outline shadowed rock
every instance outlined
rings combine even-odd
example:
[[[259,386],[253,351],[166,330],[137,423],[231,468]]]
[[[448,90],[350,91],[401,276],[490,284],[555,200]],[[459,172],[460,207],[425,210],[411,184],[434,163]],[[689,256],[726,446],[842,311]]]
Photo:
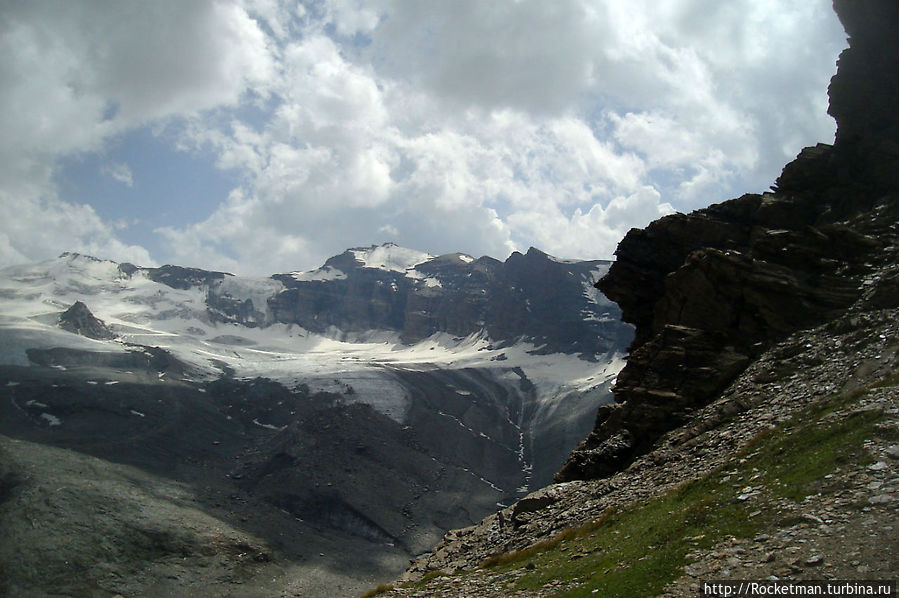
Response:
[[[94,339],[101,340],[107,340],[117,337],[102,321],[95,317],[86,305],[80,301],[76,301],[70,308],[60,315],[58,323],[61,328],[70,332]]]

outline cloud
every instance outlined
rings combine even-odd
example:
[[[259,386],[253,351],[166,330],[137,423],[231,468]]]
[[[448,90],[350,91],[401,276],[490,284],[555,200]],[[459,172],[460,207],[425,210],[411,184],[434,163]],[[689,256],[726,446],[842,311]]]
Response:
[[[535,119],[522,111],[473,112],[447,119],[434,98],[392,85],[379,85],[374,71],[347,62],[332,40],[309,37],[286,51],[289,79],[284,84],[283,101],[268,125],[258,132],[236,122],[219,131],[191,130],[184,144],[213,149],[221,158],[223,167],[251,169],[253,176],[205,221],[185,227],[167,227],[162,231],[179,261],[198,255],[210,260],[223,246],[235,249],[235,257],[218,262],[220,268],[259,272],[264,268],[294,269],[314,266],[345,247],[391,240],[436,253],[458,251],[504,257],[511,251],[537,242],[548,251],[568,252],[572,246],[559,226],[554,235],[538,233],[526,215],[557,211],[568,222],[575,210],[600,210],[621,194],[628,196],[643,187],[644,162],[631,153],[617,151],[612,142],[598,140],[591,126],[573,117]],[[626,227],[642,225],[671,208],[663,206],[649,212],[635,210]],[[600,247],[593,241],[594,250],[611,254],[619,232]],[[591,252],[581,245],[577,253],[587,255]],[[273,244],[284,240],[276,252]]]
[[[52,199],[12,197],[4,192],[0,192],[0,222],[4,223],[0,232],[0,267],[56,256],[64,251],[72,251],[150,266],[156,263],[144,248],[124,243],[115,236],[113,227],[103,222],[90,206],[69,204]]]
[[[470,105],[519,109],[533,113],[564,111],[575,97],[591,86],[594,36],[607,34],[605,25],[588,6],[575,0],[560,0],[552,2],[479,2],[467,0],[451,3],[421,3],[401,1],[380,3],[382,19],[371,33],[372,42],[365,55],[384,76],[421,88],[457,107]]]
[[[58,200],[52,177],[58,158],[80,153],[100,153],[108,177],[133,185],[128,162],[144,177],[136,161],[114,153],[114,140],[124,132],[145,126],[164,127],[178,140],[173,150],[208,156],[236,182],[228,196],[210,198],[205,216],[194,222],[176,216],[156,231],[164,247],[157,260],[256,274],[310,268],[347,247],[390,240],[433,253],[457,251],[501,257],[532,244],[561,257],[610,257],[618,240],[629,229],[677,209],[684,211],[770,185],[784,162],[805,146],[833,135],[833,122],[826,114],[826,87],[844,37],[827,0],[664,0],[521,2],[508,0],[425,3],[408,0],[326,0],[301,4],[280,0],[119,3],[110,0],[14,4],[0,26],[0,124],[0,189],[34,213],[43,206],[57,222],[80,216],[87,218],[100,250],[131,254],[139,250],[115,236],[130,233],[102,221],[90,208]],[[0,226],[0,246],[5,255],[30,259],[88,239],[87,231],[32,243],[8,222]],[[147,202],[137,184],[128,191]],[[39,225],[28,219],[19,228]]]
[[[114,164],[107,164],[102,167],[102,173],[107,176],[129,187],[133,187],[133,174],[127,163],[116,163]]]
[[[221,106],[236,104],[249,87],[261,87],[273,73],[274,64],[265,35],[241,7],[221,2],[118,2],[111,0],[96,0],[80,2],[4,2],[0,33],[0,132],[0,185],[6,199],[27,207],[48,210],[46,218],[54,222],[73,217],[87,217],[92,230],[110,230],[95,214],[58,200],[53,178],[58,158],[84,152],[99,152],[120,133],[162,119],[194,115]],[[23,223],[0,223],[0,234],[15,247],[4,255],[33,259],[71,249],[72,234],[58,237],[34,231],[46,244],[26,243],[20,233]],[[113,169],[109,174],[128,184],[127,171]],[[119,243],[123,255],[130,254],[127,243]],[[73,229],[82,230],[82,223],[72,222]]]
[[[675,211],[671,205],[660,201],[660,195],[655,189],[645,186],[626,196],[616,196],[604,206],[598,202],[585,210],[579,207],[572,214],[567,216],[553,204],[546,204],[542,210],[522,211],[510,215],[509,220],[513,227],[530,239],[534,239],[539,247],[546,248],[551,254],[573,258],[594,259],[598,256],[609,256],[613,254],[619,240],[634,226],[641,226]]]
[[[380,3],[383,18],[363,56],[383,75],[420,87],[447,104],[447,110],[481,109],[486,110],[519,109],[533,116],[573,116],[588,122],[600,105],[606,130],[625,151],[635,151],[647,161],[648,175],[674,173],[683,183],[662,191],[671,198],[693,208],[723,198],[715,195],[743,183],[745,191],[766,189],[781,166],[806,144],[832,137],[834,123],[826,114],[826,89],[837,52],[845,46],[844,35],[827,0],[748,1],[718,3],[705,0],[651,0],[589,2],[578,0],[541,3],[463,1],[437,7],[399,1]]]

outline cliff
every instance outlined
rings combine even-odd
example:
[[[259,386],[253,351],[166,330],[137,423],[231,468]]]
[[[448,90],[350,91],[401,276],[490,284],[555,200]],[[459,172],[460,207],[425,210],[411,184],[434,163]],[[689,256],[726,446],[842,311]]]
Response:
[[[348,334],[380,329],[398,332],[404,342],[412,344],[440,332],[462,337],[482,332],[501,345],[525,339],[541,347],[541,352],[578,352],[588,358],[627,345],[632,330],[619,321],[616,306],[591,287],[593,283],[608,267],[610,262],[559,260],[531,247],[525,254],[515,252],[503,262],[487,256],[476,259],[459,253],[433,257],[389,244],[352,249],[330,259],[317,272],[274,275],[286,288],[268,301],[274,322],[297,324],[312,332],[326,332],[333,327]]]
[[[833,4],[850,37],[829,88],[830,112],[838,126],[834,144],[806,148],[787,166],[769,193],[750,194],[688,214],[674,214],[629,232],[619,245],[614,264],[596,286],[620,306],[624,320],[637,327],[628,360],[614,387],[616,403],[600,408],[593,433],[576,449],[556,477],[557,481],[603,477],[618,471],[647,450],[665,432],[683,424],[695,410],[711,402],[764,350],[793,332],[834,319],[862,296],[864,278],[872,273],[882,257],[884,232],[892,229],[899,213],[895,199],[899,183],[899,116],[894,109],[899,79],[899,50],[890,33],[899,21],[899,5],[888,1],[857,3],[838,0]],[[895,307],[899,300],[895,276],[877,281],[876,301],[880,307]]]

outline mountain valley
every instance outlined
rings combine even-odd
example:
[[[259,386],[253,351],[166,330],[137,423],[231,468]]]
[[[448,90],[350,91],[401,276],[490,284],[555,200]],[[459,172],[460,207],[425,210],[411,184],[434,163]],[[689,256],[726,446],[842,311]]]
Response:
[[[448,529],[470,524],[546,483],[592,424],[597,406],[607,400],[631,331],[592,284],[609,263],[561,261],[534,250],[503,262],[454,254],[437,258],[391,245],[349,250],[318,269],[255,280],[182,267],[141,268],[70,253],[45,263],[5,269],[0,275],[2,289],[0,433],[5,434],[4,520],[10,529],[43,519],[18,501],[58,476],[70,477],[76,463],[109,483],[115,494],[104,507],[103,483],[70,497],[69,514],[53,511],[60,548],[75,540],[95,548],[119,537],[107,554],[88,549],[66,576],[67,551],[22,552],[3,560],[7,593],[41,596],[50,568],[88,595],[141,594],[160,582],[198,596],[213,583],[221,595],[248,595],[243,581],[275,578],[301,592],[319,596],[336,587],[351,594],[400,572],[412,557],[430,549]],[[148,499],[167,515],[139,529],[160,545],[144,552],[127,549],[125,508],[139,510]],[[232,540],[229,546],[211,540],[198,523],[190,539],[169,520],[211,518]],[[172,549],[181,559],[220,560],[216,566],[180,564],[175,580],[168,578]],[[42,527],[24,530],[19,546],[43,544],[31,538]],[[33,455],[53,454],[52,463],[24,465]],[[104,526],[87,525],[95,511],[104,514]],[[545,315],[550,309],[560,314],[556,324]]]
[[[881,580],[896,587],[899,488],[899,116],[894,109],[899,93],[899,6],[892,0],[833,0],[849,38],[828,91],[837,129],[834,142],[803,149],[768,192],[750,194],[631,230],[619,244],[615,262],[560,260],[535,249],[499,260],[456,253],[436,257],[390,244],[349,249],[314,270],[253,279],[179,266],[143,267],[75,254],[0,270],[0,592],[13,596],[356,596],[475,597],[696,596],[707,580]]]

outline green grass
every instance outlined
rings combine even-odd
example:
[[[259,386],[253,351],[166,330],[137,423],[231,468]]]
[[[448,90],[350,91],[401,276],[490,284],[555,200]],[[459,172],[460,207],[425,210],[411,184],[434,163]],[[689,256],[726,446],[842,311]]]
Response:
[[[745,486],[763,486],[772,494],[800,501],[810,494],[826,490],[824,476],[843,464],[871,462],[863,446],[864,439],[871,437],[882,414],[874,411],[862,411],[822,423],[821,418],[853,402],[862,393],[854,392],[834,396],[805,411],[779,429],[762,432],[745,449],[714,472],[649,501],[617,512],[610,512],[584,527],[569,530],[527,549],[493,557],[483,564],[498,571],[509,571],[533,563],[534,568],[525,568],[517,581],[517,589],[538,589],[555,580],[578,582],[579,587],[554,594],[565,598],[600,595],[605,597],[650,596],[658,594],[667,584],[680,576],[690,549],[709,548],[727,536],[750,538],[775,522],[763,511],[760,515],[757,500],[740,501],[737,497]]]
[[[386,593],[394,589],[395,586],[392,584],[380,584],[375,589],[369,590],[362,594],[361,598],[372,598],[379,595]]]
[[[520,589],[537,589],[554,580],[562,579],[583,582],[583,586],[558,595],[563,596],[592,596],[592,589],[599,589],[603,596],[648,596],[657,593],[672,579],[677,577],[685,563],[686,554],[695,547],[708,548],[717,539],[726,535],[745,537],[754,533],[760,524],[760,520],[750,518],[745,504],[732,500],[732,487],[718,477],[710,476],[687,484],[661,497],[621,512],[611,512],[597,524],[566,532],[564,539],[554,542],[550,548],[533,554],[523,551],[517,555],[536,566],[517,581]],[[519,562],[514,565],[507,565],[506,570],[526,563]]]
[[[760,505],[774,495],[801,502],[807,495],[829,491],[825,476],[842,465],[871,463],[871,457],[864,449],[864,440],[878,434],[877,424],[884,414],[869,410],[831,417],[838,411],[848,408],[870,389],[899,384],[899,374],[865,388],[834,395],[816,403],[777,428],[760,433],[740,452],[715,471],[645,502],[619,509],[610,509],[584,526],[568,529],[523,550],[496,555],[485,560],[481,567],[500,573],[518,570],[520,574],[515,583],[517,590],[538,589],[553,581],[575,582],[578,586],[553,594],[559,598],[656,596],[667,584],[681,576],[689,552],[694,549],[708,549],[726,537],[750,538],[762,531],[789,524],[775,519]],[[763,494],[743,501],[738,498],[746,486],[763,487]],[[443,572],[433,572],[412,587],[421,587]],[[364,595],[375,596],[393,588],[385,584]]]
[[[861,411],[825,425],[806,424],[787,435],[762,444],[757,458],[767,465],[763,479],[764,484],[776,494],[798,502],[824,488],[824,476],[839,467],[851,463],[865,463],[873,461],[863,448],[864,439],[874,436],[874,425],[882,419],[882,413],[874,411]]]

